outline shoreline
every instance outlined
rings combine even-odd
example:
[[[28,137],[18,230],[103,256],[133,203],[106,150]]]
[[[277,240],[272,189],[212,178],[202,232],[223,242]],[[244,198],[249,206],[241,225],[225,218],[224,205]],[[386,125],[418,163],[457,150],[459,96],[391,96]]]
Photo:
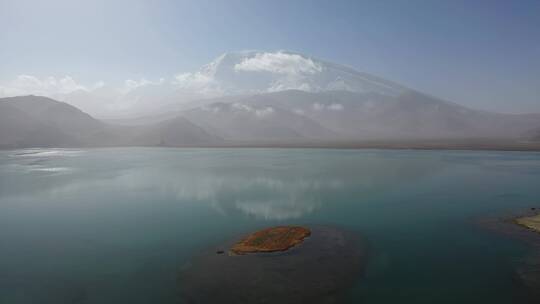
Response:
[[[538,230],[532,229],[519,223],[518,220],[533,217],[540,217],[540,208],[532,207],[531,208],[504,214],[494,214],[474,220],[474,222],[482,228],[486,229],[492,232],[512,238],[520,240],[533,247],[540,249],[540,231]]]
[[[361,141],[307,142],[226,142],[214,144],[170,145],[156,145],[152,146],[130,145],[66,146],[34,147],[0,146],[0,151],[4,151],[26,149],[53,149],[57,148],[70,149],[123,148],[137,147],[138,148],[205,148],[209,149],[240,148],[247,148],[286,149],[334,149],[355,150],[370,149],[393,150],[418,150],[435,151],[439,150],[456,151],[489,151],[512,152],[540,152],[540,142],[512,141],[490,140],[489,139],[477,140],[469,139],[471,140],[445,140],[399,141]]]
[[[520,217],[514,219],[514,223],[517,225],[521,226],[524,228],[536,233],[540,233],[540,213],[538,212],[537,212],[533,215]],[[531,210],[536,212],[536,209]]]

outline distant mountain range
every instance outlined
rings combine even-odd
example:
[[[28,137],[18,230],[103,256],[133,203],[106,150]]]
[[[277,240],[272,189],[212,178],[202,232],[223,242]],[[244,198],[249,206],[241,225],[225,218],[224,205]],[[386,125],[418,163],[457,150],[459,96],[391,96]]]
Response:
[[[105,104],[116,107],[111,88],[103,87],[91,92],[77,91],[63,97],[68,103],[37,96],[20,96],[0,99],[0,148],[38,147],[131,146],[273,146],[328,146],[351,145],[368,142],[401,142],[400,146],[411,147],[408,143],[445,142],[467,142],[466,147],[476,142],[523,143],[540,140],[540,114],[501,114],[472,109],[432,97],[384,79],[346,67],[292,52],[269,52],[245,51],[224,54],[196,72],[177,75],[173,83],[165,81],[132,83],[133,88],[122,96],[122,101],[132,105],[135,113],[145,113],[135,118],[100,121],[74,107],[78,105],[93,112],[104,96],[109,96]]]
[[[528,131],[540,125],[540,115],[514,115],[493,113],[475,110],[444,101],[410,90],[394,96],[375,92],[364,93],[344,91],[309,92],[294,90],[238,97],[224,101],[214,99],[213,103],[178,113],[199,126],[228,140],[244,140],[295,139],[333,141],[447,139],[474,138],[520,138]]]
[[[190,146],[204,144],[219,144],[223,139],[209,133],[182,117],[165,120],[148,125],[134,126],[126,126],[107,123],[96,119],[74,107],[65,103],[56,101],[46,97],[34,96],[19,96],[21,97],[0,98],[0,148],[53,147],[91,147],[114,146],[156,146],[160,145],[177,146]]]
[[[372,92],[365,93],[345,91],[308,92],[296,90],[288,90],[273,93],[232,96],[201,101],[201,106],[136,119],[113,121],[100,121],[68,104],[39,96],[23,96],[0,99],[0,148],[53,147],[142,146],[273,146],[303,146],[328,146],[377,141],[382,142],[420,143],[432,141],[445,142],[466,142],[470,143],[492,141],[506,143],[536,141],[540,140],[540,115],[532,114],[517,115],[492,113],[470,109],[410,90],[394,95]]]
[[[0,147],[24,147],[77,146],[96,144],[101,143],[103,139],[102,135],[106,129],[106,125],[74,107],[67,104],[43,97],[32,96],[0,98]]]

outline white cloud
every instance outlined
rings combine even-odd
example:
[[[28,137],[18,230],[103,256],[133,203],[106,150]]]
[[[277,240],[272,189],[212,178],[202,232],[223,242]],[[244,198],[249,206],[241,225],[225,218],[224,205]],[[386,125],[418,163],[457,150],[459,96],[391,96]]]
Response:
[[[173,80],[173,84],[181,88],[203,87],[213,82],[213,79],[210,77],[201,73],[197,72],[198,73],[182,73],[175,76]]]
[[[262,118],[272,115],[275,112],[273,108],[271,107],[267,107],[263,109],[259,109],[255,111],[256,116]]]
[[[87,91],[100,87],[104,85],[102,81],[90,86],[85,86],[77,82],[70,76],[66,76],[58,78],[52,76],[43,78],[39,78],[31,75],[19,75],[13,80],[0,86],[0,95],[3,97],[25,95],[40,95],[52,97],[63,94],[67,94],[78,90]]]
[[[325,110],[336,111],[340,111],[344,110],[344,106],[341,104],[337,103],[333,103],[329,105],[326,105],[318,103],[314,103],[312,106],[315,111],[321,111]]]
[[[164,78],[154,81],[143,78],[139,80],[128,79],[124,81],[122,85],[116,87],[108,86],[102,81],[98,81],[93,84],[82,84],[69,75],[60,77],[51,76],[42,78],[31,75],[19,75],[12,80],[4,83],[0,83],[0,97],[5,97],[29,95],[34,95],[45,96],[71,104],[92,115],[104,115],[117,114],[122,111],[127,111],[143,98],[148,97],[156,99],[159,97],[159,92],[167,92],[166,84]],[[156,90],[138,91],[135,96],[132,92],[135,90],[156,85]]]
[[[305,113],[305,111],[301,109],[297,109],[299,108],[295,109],[294,108],[293,112],[299,115],[304,115]]]
[[[241,62],[234,65],[234,69],[237,71],[255,71],[253,72],[261,71],[289,75],[314,74],[322,71],[322,67],[309,58],[303,57],[297,54],[290,54],[282,52],[269,53],[266,52],[262,53],[257,53],[254,57],[246,58]]]
[[[253,110],[254,109],[249,106],[244,104],[238,103],[236,103],[236,102],[232,104],[232,108],[239,110],[248,112],[252,112]]]
[[[97,82],[92,86],[92,90],[96,90],[104,87],[105,86],[105,82],[103,81],[99,81]]]
[[[305,83],[301,82],[301,79],[297,80],[293,77],[289,77],[289,78],[273,84],[269,87],[267,91],[270,92],[277,92],[287,90],[293,90],[312,91],[316,91],[307,83]]]
[[[314,103],[312,106],[315,111],[319,111],[324,110],[325,106],[319,103]]]
[[[112,112],[140,105],[142,100],[148,104],[154,104],[148,98],[158,101],[168,99],[172,100],[187,101],[202,98],[234,94],[240,94],[279,91],[293,89],[308,91],[314,90],[307,79],[309,75],[321,72],[322,66],[309,58],[301,55],[282,52],[256,52],[236,57],[231,61],[224,60],[225,55],[221,56],[215,61],[205,66],[197,72],[176,74],[172,77],[155,80],[150,80],[146,78],[134,79],[128,79],[116,86],[107,85],[102,81],[98,81],[93,84],[82,84],[69,75],[63,76],[38,77],[31,75],[20,75],[11,81],[0,83],[0,97],[16,96],[29,94],[46,96],[72,103],[77,106],[89,109],[94,114],[100,112]],[[265,71],[271,73],[270,77],[260,75],[256,76],[243,73],[243,77],[235,78],[235,75],[246,71]],[[85,92],[88,96],[83,100],[71,100],[70,98],[81,99]],[[271,111],[262,111],[259,115],[267,115]],[[72,92],[84,93],[76,96]],[[101,110],[97,105],[104,104]],[[147,86],[148,90],[139,90]],[[96,100],[107,100],[105,107],[105,102]],[[160,96],[159,91],[165,92]],[[90,103],[91,107],[85,107]]]
[[[228,95],[253,94],[291,90],[314,92],[336,89],[361,92],[373,90],[377,92],[387,92],[396,91],[391,85],[365,75],[355,73],[350,70],[302,55],[282,51],[272,52],[245,51],[225,54],[195,72],[189,73],[180,73],[170,77],[151,80],[145,78],[125,80],[114,86],[100,81],[90,84],[83,84],[68,76],[42,78],[30,75],[20,75],[11,81],[0,83],[0,97],[34,94],[47,96],[70,103],[93,115],[104,117],[140,115],[161,111],[162,106],[178,103],[179,109],[182,103],[187,104],[198,99]],[[317,111],[344,111],[344,105],[336,104],[313,104],[313,109]],[[257,111],[256,116],[263,117],[273,114],[271,110],[265,109]]]
[[[329,110],[338,111],[342,111],[344,108],[345,107],[341,104],[337,103],[333,103],[327,107]]]
[[[162,78],[161,78],[157,81],[151,81],[144,78],[142,78],[138,81],[129,79],[124,81],[124,86],[121,90],[121,92],[125,94],[138,88],[150,85],[160,85],[164,83],[166,79]]]
[[[208,111],[211,112],[215,114],[219,112],[220,112],[220,108],[216,106],[206,105],[204,105],[200,108],[204,111]]]
[[[211,76],[200,72],[194,73],[183,73],[175,75],[172,81],[172,85],[188,94],[192,94],[195,97],[212,97],[222,95],[223,91],[220,86],[218,82]]]
[[[266,107],[258,109],[256,109],[248,105],[243,104],[239,103],[233,103],[232,106],[234,109],[251,113],[253,113],[259,118],[264,118],[269,116],[276,112],[275,111],[272,107]]]
[[[107,85],[102,80],[90,85],[83,85],[70,76],[56,77],[52,76],[41,78],[30,75],[19,75],[13,80],[0,85],[0,97],[27,95],[39,95],[57,98],[61,98],[62,95],[66,95],[77,91],[92,92],[103,88]],[[153,81],[142,78],[138,80],[127,79],[122,86],[108,90],[109,98],[118,98],[119,95],[126,94],[138,88],[153,85],[161,85],[165,83],[165,79],[161,77],[158,81]]]

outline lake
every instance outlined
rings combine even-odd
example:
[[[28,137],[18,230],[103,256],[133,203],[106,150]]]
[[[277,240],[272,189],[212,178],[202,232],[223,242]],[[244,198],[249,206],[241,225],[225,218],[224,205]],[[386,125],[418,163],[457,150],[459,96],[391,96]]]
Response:
[[[309,224],[339,226],[355,231],[369,241],[371,253],[366,273],[360,278],[348,296],[350,303],[515,303],[521,291],[513,276],[514,265],[530,252],[525,244],[483,229],[474,223],[477,218],[540,206],[540,153],[512,152],[298,149],[185,149],[163,148],[114,148],[81,150],[61,149],[35,149],[0,151],[0,304],[37,303],[177,303],[178,273],[200,251],[253,230],[280,224]]]

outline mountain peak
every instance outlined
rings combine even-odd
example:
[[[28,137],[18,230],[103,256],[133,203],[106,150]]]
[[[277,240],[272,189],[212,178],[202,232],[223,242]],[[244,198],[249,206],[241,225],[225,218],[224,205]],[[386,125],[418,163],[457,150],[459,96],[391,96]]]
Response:
[[[274,51],[267,51],[247,50],[243,51],[225,53],[201,68],[198,74],[209,80],[225,94],[238,94],[272,92],[294,89],[314,92],[336,90],[341,90],[364,93],[373,92],[388,95],[398,95],[407,89],[391,82],[366,73],[360,72],[345,66],[328,62],[296,52],[282,50]]]

